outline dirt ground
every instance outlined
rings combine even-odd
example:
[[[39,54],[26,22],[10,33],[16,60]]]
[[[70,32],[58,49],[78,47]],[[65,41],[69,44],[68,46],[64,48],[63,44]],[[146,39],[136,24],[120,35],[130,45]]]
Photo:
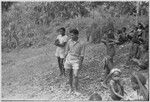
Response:
[[[83,63],[83,67],[80,72],[79,77],[79,86],[81,94],[80,95],[70,94],[68,93],[69,89],[70,88],[68,84],[66,84],[68,77],[59,77],[59,70],[56,57],[54,55],[56,47],[55,46],[51,44],[46,44],[48,45],[38,48],[32,48],[24,49],[20,50],[20,52],[15,51],[8,53],[2,53],[2,99],[5,100],[24,100],[28,99],[37,100],[88,100],[90,95],[94,93],[95,92],[99,93],[102,97],[103,100],[110,100],[109,96],[110,92],[108,89],[104,89],[101,85],[101,80],[104,73],[103,69],[103,65],[104,65],[102,61],[104,57],[106,54],[105,46],[102,44],[88,44],[86,50],[86,54],[85,59]],[[121,49],[117,48],[117,53],[114,59],[115,63],[117,67],[121,68],[120,65],[124,63],[125,63],[129,49],[129,45],[128,45]],[[128,93],[128,96],[133,97],[135,93],[134,94],[130,84],[129,77],[132,71],[137,69],[133,68],[130,68],[132,69],[121,69],[123,72],[122,78],[124,79],[126,83],[125,85],[125,89]],[[148,73],[144,72],[142,73],[144,73],[146,77],[148,77]],[[148,87],[148,82],[147,85]]]

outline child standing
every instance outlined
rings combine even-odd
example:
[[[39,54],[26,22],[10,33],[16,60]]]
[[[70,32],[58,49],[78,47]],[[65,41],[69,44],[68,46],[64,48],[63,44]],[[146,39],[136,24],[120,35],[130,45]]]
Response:
[[[68,37],[65,33],[65,28],[63,27],[59,29],[58,30],[59,34],[60,33],[57,37],[54,44],[56,45],[54,46],[57,46],[55,55],[57,58],[60,71],[60,76],[65,75],[65,71],[63,63],[64,61],[65,54],[65,50],[66,44],[68,40]]]

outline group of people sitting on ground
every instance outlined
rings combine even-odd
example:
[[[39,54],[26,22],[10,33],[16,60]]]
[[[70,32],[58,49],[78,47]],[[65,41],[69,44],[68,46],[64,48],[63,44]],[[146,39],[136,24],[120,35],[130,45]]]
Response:
[[[105,44],[107,51],[107,55],[104,59],[105,65],[104,63],[105,76],[102,85],[104,88],[108,88],[108,85],[111,92],[111,96],[110,94],[112,100],[125,100],[124,95],[124,94],[128,94],[124,91],[124,85],[123,87],[124,82],[122,82],[120,77],[122,73],[121,69],[115,67],[113,60],[114,57],[116,53],[115,46],[116,45],[122,45],[126,43],[127,42],[132,43],[131,45],[131,49],[129,53],[129,57],[127,61],[123,67],[125,68],[130,67],[129,63],[132,61],[135,62],[138,67],[142,69],[148,69],[149,58],[148,57],[148,51],[149,41],[148,37],[149,33],[149,28],[147,24],[145,27],[140,23],[136,26],[135,26],[133,30],[129,33],[126,32],[126,27],[123,27],[120,31],[119,29],[115,35],[114,30],[115,29],[109,29],[108,31],[101,40],[101,42]],[[71,88],[71,92],[79,93],[78,84],[78,75],[79,71],[82,67],[82,63],[84,59],[85,49],[85,44],[78,40],[79,38],[79,30],[75,29],[70,30],[70,40],[69,38],[65,33],[65,28],[63,27],[58,30],[59,34],[60,33],[57,37],[55,41],[55,44],[57,47],[55,55],[57,56],[59,66],[60,70],[60,76],[66,76],[65,72],[67,71],[65,70],[69,70],[69,82],[68,82]],[[141,74],[138,72],[135,74],[134,72],[131,76],[131,83],[134,90],[137,90],[138,93],[143,96],[143,100],[149,100],[149,95],[148,90],[145,86],[146,82],[146,78]],[[94,93],[90,98],[89,100],[102,100],[101,96],[97,93]]]
[[[147,26],[145,28],[140,22],[133,30],[131,34],[129,33],[128,35],[126,32],[126,28],[124,27],[123,26],[122,30],[118,30],[119,33],[117,37],[116,38],[113,29],[109,29],[107,35],[106,33],[104,37],[101,41],[105,44],[107,51],[107,55],[104,59],[105,63],[104,67],[105,71],[105,76],[102,85],[103,87],[107,88],[107,83],[108,79],[110,79],[109,84],[111,92],[112,99],[115,100],[119,100],[124,99],[123,96],[124,94],[123,87],[120,83],[119,81],[120,77],[121,71],[119,68],[115,68],[114,64],[113,59],[116,53],[115,49],[115,45],[122,45],[127,42],[132,43],[131,45],[131,49],[129,53],[129,57],[126,63],[123,67],[129,67],[131,66],[127,64],[132,62],[131,61],[135,62],[138,67],[142,69],[139,70],[148,69],[149,60],[148,51],[148,38],[147,40],[148,35]],[[136,84],[140,85],[140,88],[143,87],[142,90],[143,92],[145,94],[142,94],[144,98],[144,99],[148,100],[148,91],[143,91],[143,90],[147,90],[145,86],[143,86],[147,83],[140,83],[142,84],[137,83]],[[135,82],[136,79],[141,77],[143,75],[136,74],[139,75],[133,82]],[[133,75],[134,77],[137,75]],[[137,81],[140,82],[142,81]],[[131,79],[133,79],[132,77]]]

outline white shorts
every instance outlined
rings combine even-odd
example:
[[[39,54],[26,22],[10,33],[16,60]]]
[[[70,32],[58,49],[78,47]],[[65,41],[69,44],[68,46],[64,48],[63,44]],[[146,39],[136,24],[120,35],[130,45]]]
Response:
[[[79,59],[74,57],[76,59],[71,59],[69,55],[68,54],[65,62],[64,65],[65,70],[66,69],[72,69],[70,68],[75,69],[79,69],[79,61],[80,63]],[[71,55],[71,57],[72,57],[72,56]]]
[[[55,56],[57,57],[64,58],[65,56],[65,50],[63,49],[57,48],[56,51]]]

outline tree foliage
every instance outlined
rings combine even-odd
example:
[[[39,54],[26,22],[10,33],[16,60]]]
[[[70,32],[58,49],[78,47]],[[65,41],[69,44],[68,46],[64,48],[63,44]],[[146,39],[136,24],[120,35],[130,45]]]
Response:
[[[2,7],[2,11],[8,11],[11,6],[12,5],[17,2],[1,2]]]
[[[45,35],[49,33],[51,31],[47,30],[47,29],[51,28],[52,30],[57,26],[77,17],[85,18],[86,17],[93,18],[93,20],[101,17],[101,15],[103,19],[111,17],[116,17],[116,15],[128,15],[126,14],[133,15],[136,11],[136,2],[100,2],[96,1],[94,2],[90,2],[82,1],[78,2],[72,1],[74,2],[69,2],[67,1],[63,2],[59,1],[61,2],[2,2],[2,48],[3,46],[7,47],[11,47],[12,43],[14,47],[12,48],[23,45],[26,43],[30,43],[26,45],[33,45],[39,39],[43,39]],[[140,4],[139,15],[148,15],[148,9],[149,5],[148,2],[141,2]],[[88,23],[83,23],[78,20],[78,22],[81,22],[76,26],[81,26],[82,24],[82,27],[77,27],[81,30],[85,28],[87,28],[83,26]],[[97,18],[94,18],[94,12],[98,13]],[[100,35],[95,35],[94,39],[95,39]],[[98,30],[97,34],[100,32]],[[96,41],[99,42],[100,40]]]

